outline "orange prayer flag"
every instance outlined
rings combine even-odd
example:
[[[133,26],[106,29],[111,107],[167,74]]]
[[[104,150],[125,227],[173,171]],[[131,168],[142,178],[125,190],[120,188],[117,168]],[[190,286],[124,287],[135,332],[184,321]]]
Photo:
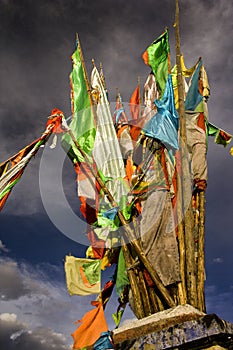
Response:
[[[139,86],[137,86],[132,95],[130,99],[130,109],[131,117],[133,120],[137,120],[139,118],[140,108],[140,91]]]
[[[108,331],[108,327],[106,321],[104,313],[103,306],[100,302],[96,301],[92,301],[91,304],[97,308],[91,310],[85,314],[81,320],[74,322],[77,323],[82,323],[75,331],[72,335],[74,341],[73,350],[79,350],[87,346],[93,345],[99,338],[101,333]]]

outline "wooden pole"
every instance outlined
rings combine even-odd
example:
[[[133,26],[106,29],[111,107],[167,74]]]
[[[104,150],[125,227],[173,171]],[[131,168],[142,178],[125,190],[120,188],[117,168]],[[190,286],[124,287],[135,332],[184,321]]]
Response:
[[[129,249],[123,237],[122,238],[122,249],[126,265],[127,273],[129,280],[133,296],[133,301],[134,305],[133,310],[134,311],[137,318],[140,319],[146,316],[144,312],[144,309],[139,287],[138,284],[138,280],[136,275],[133,270],[132,266],[133,264],[132,257],[131,257]]]
[[[177,172],[177,209],[176,207],[177,221],[178,239],[179,257],[179,261],[180,271],[181,281],[178,285],[178,292],[179,304],[183,305],[187,303],[186,279],[186,275],[185,272],[186,268],[185,257],[185,246],[184,227],[183,220],[182,199],[182,192],[181,179],[179,174]]]
[[[142,298],[142,300],[144,307],[145,316],[148,316],[152,314],[153,312],[153,308],[150,301],[149,291],[147,286],[145,280],[140,264],[138,265],[137,271],[139,279],[140,286],[139,287]],[[140,235],[138,222],[136,217],[134,216],[133,215],[132,221],[136,238],[138,238],[140,245],[141,245]]]
[[[204,191],[200,191],[199,196],[199,209],[200,213],[198,236],[198,266],[197,277],[198,287],[197,291],[198,303],[198,307],[202,312],[206,312],[205,301],[204,287],[205,279],[205,269],[204,248],[204,244],[205,222],[205,196]]]
[[[180,128],[180,140],[181,144],[180,147],[181,153],[182,175],[181,181],[182,181],[183,214],[184,220],[185,242],[185,254],[186,278],[187,298],[187,302],[193,306],[197,308],[197,295],[196,274],[194,236],[193,230],[194,226],[194,222],[192,204],[191,198],[190,199],[186,192],[190,190],[190,197],[191,197],[190,180],[190,173],[187,152],[186,123],[185,117],[184,98],[184,88],[182,72],[181,61],[180,41],[179,24],[179,4],[178,0],[176,0],[176,17],[175,21],[176,37],[176,55],[177,71],[178,93],[179,106]]]

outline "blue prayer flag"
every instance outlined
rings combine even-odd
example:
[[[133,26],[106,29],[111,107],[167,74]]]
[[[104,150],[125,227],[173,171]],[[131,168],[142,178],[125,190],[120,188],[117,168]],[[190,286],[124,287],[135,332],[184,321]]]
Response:
[[[177,112],[175,108],[174,95],[172,83],[172,78],[170,74],[168,77],[164,94],[161,100],[154,99],[156,100],[154,102],[157,108],[157,112],[148,123],[144,126],[143,131],[146,136],[154,138],[159,140],[166,146],[173,149],[178,150],[178,135],[179,121]]]

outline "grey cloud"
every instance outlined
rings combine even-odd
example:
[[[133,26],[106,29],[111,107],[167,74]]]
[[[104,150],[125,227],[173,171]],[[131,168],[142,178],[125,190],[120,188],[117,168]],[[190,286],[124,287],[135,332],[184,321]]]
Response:
[[[0,259],[0,278],[1,282],[0,289],[1,299],[6,300],[17,299],[21,296],[27,294],[29,291],[24,284],[20,273],[18,267],[17,263],[11,260]]]
[[[22,323],[18,321],[16,315],[12,314],[0,314],[0,345],[2,349],[13,350],[13,349],[22,350],[32,349],[35,350],[50,350],[55,348],[59,350],[67,349],[69,345],[66,339],[62,334],[54,332],[53,330],[40,327],[31,330],[28,325]]]
[[[12,329],[12,334],[20,331],[22,327],[17,327],[17,323],[14,316],[8,313],[16,314],[20,322],[30,325],[33,329],[39,327],[49,334],[49,329],[54,329],[65,336],[69,339],[71,333],[75,330],[76,326],[72,323],[81,318],[88,308],[91,309],[90,302],[93,298],[86,298],[76,297],[70,298],[65,286],[65,280],[60,277],[58,280],[55,276],[61,275],[63,271],[59,271],[61,268],[48,264],[44,264],[32,267],[31,265],[24,263],[19,265],[14,260],[0,258],[0,281],[1,279],[0,294],[1,312],[5,312],[4,320],[10,321],[14,326]],[[27,332],[21,334],[16,340],[21,338],[27,336]],[[37,336],[35,332],[33,339]],[[54,275],[54,278],[50,277]]]
[[[1,282],[0,289],[1,299],[5,301],[10,300],[15,300],[21,297],[26,296],[28,297],[36,295],[42,295],[46,297],[50,296],[49,287],[49,282],[47,280],[48,276],[40,270],[35,268],[30,267],[29,265],[24,263],[19,265],[16,261],[6,258],[0,258],[0,278]],[[56,271],[57,269],[55,266],[53,269],[51,265],[50,269]],[[44,282],[42,281],[47,281],[46,283]]]
[[[219,264],[223,263],[224,259],[223,261],[223,258],[219,257],[217,257],[213,259],[213,263],[218,263]]]

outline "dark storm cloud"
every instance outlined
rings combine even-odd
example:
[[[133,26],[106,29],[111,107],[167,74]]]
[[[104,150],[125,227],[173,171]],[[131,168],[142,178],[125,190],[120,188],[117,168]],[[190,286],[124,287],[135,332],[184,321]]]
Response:
[[[63,110],[66,116],[70,115],[69,76],[71,69],[70,57],[74,49],[75,33],[79,34],[85,60],[89,73],[91,68],[91,59],[95,58],[97,66],[102,61],[111,102],[115,100],[116,86],[120,89],[124,101],[128,100],[137,83],[137,77],[141,77],[142,85],[150,69],[142,62],[141,53],[168,25],[171,48],[171,58],[173,64],[175,59],[174,32],[173,28],[175,1],[171,0],[156,1],[152,0],[138,1],[132,0],[108,1],[80,0],[34,1],[1,0],[0,5],[0,64],[1,68],[0,79],[1,102],[0,107],[0,163],[42,134],[46,120],[52,108],[57,107]],[[211,92],[208,106],[210,121],[232,134],[233,130],[232,113],[233,107],[232,90],[233,82],[232,65],[233,55],[232,44],[233,26],[232,22],[233,4],[230,0],[215,1],[206,1],[180,0],[180,13],[181,47],[184,54],[187,67],[192,66],[201,55],[209,77]],[[215,144],[210,138],[208,152],[209,178],[206,196],[206,292],[207,312],[215,312],[227,320],[232,321],[233,305],[232,272],[232,213],[233,209],[232,192],[232,184],[233,158],[229,155],[229,149]],[[51,225],[43,216],[34,217],[29,214],[43,211],[38,184],[39,162],[42,152],[40,152],[27,168],[20,182],[15,187],[1,214],[4,218],[4,229],[2,254],[5,245],[13,254],[17,252],[17,258],[24,258],[33,261],[54,259],[52,263],[57,263],[63,249],[65,255],[69,245],[52,232]],[[4,304],[7,312],[12,309],[16,313],[15,307],[11,300],[17,300],[17,310],[35,324],[56,329],[57,319],[62,319],[62,314],[67,315],[60,327],[59,331],[69,335],[66,325],[81,317],[85,308],[89,310],[89,305],[66,300],[42,278],[31,279],[19,269],[16,261],[5,261],[0,270],[4,279],[4,292],[9,303]],[[28,348],[22,347],[22,341],[30,345],[32,350],[45,349],[52,344],[59,350],[59,338],[63,347],[62,338],[44,329],[39,332],[37,339],[35,332],[29,333],[28,325],[24,325],[12,316],[12,324],[6,321],[6,315],[2,322],[5,348],[11,350],[12,343],[19,350]],[[70,175],[67,181],[74,205],[76,194],[74,175]],[[41,344],[43,332],[46,340],[51,336],[53,343]],[[44,289],[35,293],[41,282]],[[9,337],[19,331],[14,341]],[[72,247],[72,251],[78,254],[80,249]],[[67,162],[71,174],[73,174],[72,166]],[[29,274],[39,277],[31,269]],[[57,297],[52,298],[51,289]],[[115,305],[110,305],[115,313]],[[26,307],[30,295],[31,301]]]
[[[5,301],[15,300],[21,297],[25,296],[30,297],[41,294],[45,296],[49,295],[48,289],[44,283],[41,283],[42,281],[47,280],[49,272],[55,276],[58,272],[61,273],[60,268],[56,267],[47,263],[46,267],[44,264],[40,265],[40,268],[33,268],[28,265],[24,263],[18,264],[15,260],[5,257],[0,257],[0,278],[1,282],[0,287],[0,300]],[[43,269],[44,270],[48,271],[48,274],[43,273]]]
[[[65,280],[57,276],[64,275],[62,266],[56,266],[46,263],[32,266],[31,264],[25,263],[18,264],[15,260],[4,257],[0,259],[0,305],[1,313],[7,315],[14,314],[14,316],[8,318],[22,322],[29,325],[31,329],[43,327],[43,333],[46,329],[55,329],[57,333],[62,333],[69,339],[70,335],[76,328],[73,323],[82,317],[87,308],[91,308],[89,299],[87,298],[80,303],[77,298],[71,299],[65,287]],[[77,302],[79,306],[77,309]],[[17,328],[15,332],[19,331]]]
[[[16,299],[23,295],[27,294],[29,291],[26,287],[22,280],[21,276],[18,269],[17,263],[11,260],[4,260],[1,257],[0,262],[0,278],[1,282],[0,289],[0,299],[7,300]]]
[[[68,346],[67,342],[64,336],[49,329],[42,328],[42,327],[31,330],[28,325],[22,323],[18,321],[15,314],[0,314],[0,345],[2,349],[6,349],[11,350],[15,349],[20,350],[50,350],[55,348],[58,350],[67,350]]]

